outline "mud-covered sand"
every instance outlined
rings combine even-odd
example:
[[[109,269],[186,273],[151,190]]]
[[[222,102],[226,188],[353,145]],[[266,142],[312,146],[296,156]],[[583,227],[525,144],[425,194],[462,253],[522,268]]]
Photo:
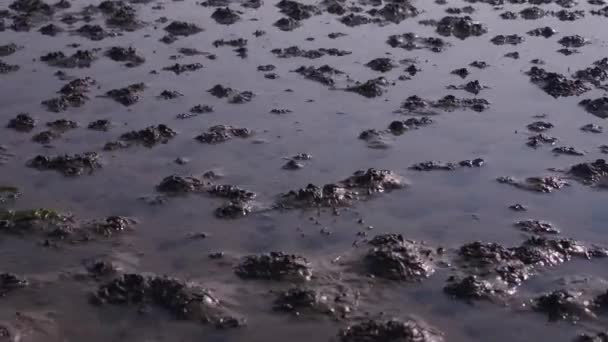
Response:
[[[607,4],[604,0],[436,0],[324,0],[319,2],[243,0],[59,0],[11,0],[0,3],[0,120],[3,124],[0,144],[0,340],[5,341],[334,341],[350,342],[519,341],[606,341],[608,316],[607,236],[605,230],[608,143],[603,129],[608,112]]]

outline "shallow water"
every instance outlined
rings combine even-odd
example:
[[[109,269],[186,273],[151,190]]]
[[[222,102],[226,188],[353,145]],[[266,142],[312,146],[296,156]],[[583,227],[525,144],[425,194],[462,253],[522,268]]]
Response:
[[[35,27],[29,32],[15,32],[8,28],[0,34],[0,44],[16,43],[24,48],[1,60],[22,67],[17,72],[0,75],[0,123],[26,111],[39,121],[31,134],[3,128],[0,144],[13,154],[0,169],[0,185],[18,186],[23,194],[10,208],[50,207],[86,219],[120,215],[138,219],[137,230],[111,240],[54,249],[41,247],[36,239],[2,235],[0,269],[34,279],[34,285],[3,297],[0,318],[11,321],[17,311],[36,315],[22,341],[229,341],[336,340],[337,332],[350,321],[334,321],[326,317],[300,318],[273,312],[269,291],[289,288],[291,284],[240,280],[231,270],[243,255],[278,250],[305,255],[315,271],[315,284],[323,288],[340,284],[360,292],[361,298],[354,317],[417,317],[443,332],[447,341],[572,341],[578,332],[605,328],[605,317],[576,325],[566,322],[548,323],[545,316],[521,307],[533,297],[561,286],[552,280],[577,275],[598,279],[605,291],[606,260],[579,261],[542,272],[523,287],[507,306],[484,302],[469,304],[449,298],[441,291],[450,270],[448,266],[421,283],[404,283],[375,280],[349,271],[336,257],[360,253],[352,245],[360,231],[370,235],[389,232],[452,250],[475,239],[517,246],[526,236],[512,226],[515,221],[530,218],[550,221],[568,237],[601,245],[608,244],[604,223],[608,217],[604,202],[607,192],[576,182],[551,194],[533,193],[495,182],[498,176],[528,177],[555,174],[549,168],[565,169],[574,164],[604,157],[597,147],[606,143],[605,134],[585,133],[579,128],[587,123],[603,124],[603,120],[584,111],[578,101],[605,95],[603,90],[594,88],[580,97],[552,98],[525,75],[535,57],[545,60],[544,69],[568,75],[604,57],[608,35],[602,28],[607,19],[588,12],[600,8],[582,1],[570,10],[584,10],[586,17],[567,23],[550,16],[535,20],[503,20],[498,15],[506,10],[517,12],[531,4],[505,4],[500,11],[487,4],[450,0],[447,5],[419,1],[413,3],[422,13],[399,24],[346,26],[329,13],[313,16],[292,32],[284,32],[271,25],[282,16],[271,0],[255,11],[234,4],[229,7],[244,12],[234,25],[219,25],[209,17],[216,8],[201,6],[193,1],[161,1],[133,5],[145,27],[95,42],[70,33],[83,22],[70,27],[56,20],[63,13],[75,13],[98,1],[74,0],[71,8],[58,13],[52,21],[69,30],[54,37],[42,36]],[[71,275],[84,272],[83,261],[101,256],[114,260],[128,271],[169,275],[201,283],[217,292],[227,305],[247,317],[247,328],[221,331],[174,319],[161,310],[141,315],[134,308],[89,305],[86,295],[98,286],[94,281],[75,281]],[[320,185],[345,179],[358,169],[389,169],[407,178],[408,188],[376,196],[334,213],[330,209],[267,210],[279,194],[314,183]],[[81,49],[134,46],[147,62],[131,69],[100,55],[90,68],[61,69],[74,78],[89,76],[97,80],[85,105],[59,113],[48,112],[39,102],[52,97],[66,82],[52,75],[60,68],[46,66],[38,57],[57,50],[73,53],[72,43],[79,43]],[[483,113],[460,110],[433,115],[434,124],[396,136],[387,133],[388,149],[370,149],[358,136],[365,129],[385,129],[391,121],[409,117],[395,112],[411,94],[434,101],[448,94],[468,98],[474,95],[445,87],[473,80],[489,86],[478,95],[492,103]],[[224,175],[219,183],[234,184],[257,193],[258,210],[238,220],[218,220],[212,213],[224,200],[193,194],[171,198],[163,205],[151,205],[141,198],[156,196],[155,187],[168,174],[199,175],[213,169]],[[446,7],[474,6],[472,17],[488,26],[488,34],[468,38],[442,37],[452,45],[440,53],[392,48],[385,43],[389,35],[413,32],[423,37],[438,37],[434,27],[419,25],[420,19],[442,19]],[[291,71],[299,67],[329,64],[361,82],[382,75],[392,83],[381,97],[369,99],[354,93],[326,87]],[[103,169],[76,178],[25,167],[36,154],[72,154],[97,150],[102,156]],[[102,151],[103,145],[124,133],[164,122],[179,133],[167,143],[148,148],[140,145],[112,152]],[[560,138],[557,146],[573,146],[586,152],[585,157],[553,155],[551,145],[535,149],[526,146],[529,122],[547,120],[555,126],[547,134]],[[213,145],[201,144],[193,138],[217,123],[252,129],[255,136]],[[277,59],[269,50],[294,45],[307,49],[332,47],[352,51],[351,56]],[[206,31],[166,44],[159,42],[167,25],[153,22],[160,17],[196,23]],[[81,125],[45,147],[30,140],[33,134],[46,129],[43,123],[61,118],[72,119]],[[415,58],[421,71],[406,82],[397,80],[406,66],[402,65],[383,75],[363,66],[378,57],[390,57],[394,62]],[[429,160],[453,162],[481,157],[487,162],[482,168],[421,172],[407,169],[413,164]],[[102,96],[106,91],[139,82],[147,84],[139,102],[129,108]],[[217,84],[257,94],[249,104],[231,104],[206,92]],[[569,57],[557,53],[560,37],[579,33],[591,41]],[[248,58],[239,58],[231,47],[213,47],[215,39],[247,38]],[[497,34],[518,34],[526,40],[518,46],[494,46],[489,40]],[[300,153],[313,155],[302,170],[282,170],[286,158]],[[203,63],[203,69],[178,75],[160,69],[175,63]],[[198,104],[212,105],[216,111],[181,121],[175,117]],[[216,54],[216,61],[198,55],[169,60],[182,46]],[[527,36],[526,31],[548,25],[560,32],[549,39]],[[85,129],[88,122],[109,118],[114,124],[108,133]],[[269,81],[256,66],[274,63],[279,79]],[[184,96],[170,100],[156,99],[163,89],[180,91]],[[463,66],[472,73],[464,80],[449,72]],[[528,212],[513,212],[508,207],[516,202],[528,206]],[[467,66],[475,60],[485,61],[491,66],[482,70]],[[227,257],[219,261],[208,259],[208,253],[224,251]],[[283,115],[269,114],[272,108],[287,108],[293,112]],[[188,239],[192,232],[207,232],[207,239]],[[502,56],[514,50],[522,55],[518,61]],[[173,163],[178,156],[191,159],[185,166]],[[329,40],[330,32],[344,32],[347,36]],[[254,30],[267,30],[265,36],[253,37]],[[557,4],[547,4],[542,9],[561,10]],[[105,26],[101,14],[92,22]],[[0,8],[8,10],[8,0]],[[151,9],[161,3],[164,9]],[[547,114],[543,120],[533,116]]]

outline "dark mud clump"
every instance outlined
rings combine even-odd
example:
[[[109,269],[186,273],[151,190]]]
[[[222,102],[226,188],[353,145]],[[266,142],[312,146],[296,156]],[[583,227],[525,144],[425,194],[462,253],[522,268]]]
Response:
[[[51,131],[43,131],[33,136],[32,139],[35,142],[46,145],[51,143],[53,140],[57,139],[62,136],[59,132]]]
[[[93,62],[97,59],[96,54],[96,50],[78,50],[73,54],[67,57],[62,51],[52,52],[40,57],[40,60],[48,64],[48,65],[63,68],[86,68],[90,67]]]
[[[515,223],[516,227],[525,232],[536,234],[558,234],[560,233],[559,229],[553,227],[553,226],[550,222],[535,220],[524,220]]]
[[[1,45],[0,48],[0,57],[5,57],[13,54],[22,48],[13,43],[9,43],[11,44]]]
[[[522,18],[529,20],[534,20],[539,19],[545,16],[546,12],[542,9],[541,8],[536,6],[531,6],[533,7],[528,7],[519,12]]]
[[[390,58],[377,58],[372,60],[366,64],[365,65],[371,69],[378,72],[388,72],[394,68],[395,66],[392,62]]]
[[[158,144],[163,143],[167,143],[171,139],[177,135],[177,134],[174,130],[163,124],[155,126],[151,126],[141,130],[128,132],[122,135],[121,135],[120,139],[124,141],[131,142],[137,142],[142,144],[147,147],[151,147]]]
[[[608,163],[603,159],[597,159],[596,161],[592,162],[576,164],[577,165],[572,166],[568,172],[568,174],[574,177],[584,183],[589,185],[593,185],[598,183],[608,175]]]
[[[133,105],[139,101],[140,97],[139,93],[141,93],[145,88],[145,83],[135,83],[123,88],[115,89],[109,91],[105,94],[114,100],[119,103],[125,106],[129,106]]]
[[[546,27],[540,27],[533,30],[527,32],[528,35],[533,36],[541,36],[547,38],[549,38],[558,33],[557,32],[556,30],[548,26],[544,26]]]
[[[481,91],[482,90],[487,88],[489,87],[482,85],[478,80],[474,80],[464,84],[456,86],[455,85],[451,85],[446,88],[450,89],[454,89],[463,90],[473,94],[478,95]]]
[[[232,126],[226,125],[215,125],[217,126],[210,127],[207,132],[198,135],[195,139],[202,143],[211,144],[215,144],[224,142],[230,140],[234,138],[247,138],[253,135],[252,131],[246,128],[237,128]]]
[[[92,302],[96,304],[135,305],[144,310],[146,306],[153,305],[166,309],[179,319],[213,325],[219,328],[235,328],[245,325],[244,319],[233,317],[217,298],[213,297],[209,291],[195,284],[187,283],[175,278],[153,276],[148,277],[137,274],[125,274],[101,286],[92,296]]]
[[[465,78],[469,75],[469,71],[465,68],[460,68],[452,71],[451,74],[456,75],[464,79]]]
[[[49,111],[56,112],[66,111],[70,107],[81,107],[88,99],[86,93],[88,92],[90,87],[97,83],[94,80],[88,77],[81,78],[71,81],[62,87],[58,93],[62,94],[58,97],[43,101],[42,100],[42,105],[46,106]]]
[[[524,190],[546,193],[550,193],[556,190],[558,190],[570,184],[558,176],[547,176],[545,177],[530,177],[522,181],[517,180],[511,177],[501,177],[496,180],[500,183],[508,184]]]
[[[559,147],[555,147],[552,151],[553,153],[558,154],[568,155],[575,156],[582,156],[586,153],[582,151],[570,146],[561,146]]]
[[[444,162],[432,161],[422,162],[414,165],[409,168],[417,171],[432,171],[437,170],[452,171],[461,168],[466,167],[470,168],[475,167],[482,167],[486,162],[481,158],[477,158],[472,160],[465,160],[455,163],[450,162],[446,163]]]
[[[556,17],[561,21],[575,21],[584,17],[584,11],[579,10],[571,11],[564,10],[560,10],[560,11],[555,12],[552,14]]]
[[[557,138],[553,137],[543,134],[539,134],[528,137],[528,140],[526,144],[527,145],[533,148],[537,148],[545,144],[552,145],[556,144],[558,140]]]
[[[277,280],[309,280],[312,275],[312,271],[307,260],[302,256],[286,254],[281,252],[271,252],[267,254],[246,256],[235,269],[235,273],[240,277],[246,279]]]
[[[243,189],[237,186],[231,185],[215,185],[210,187],[207,191],[210,195],[217,197],[224,198],[235,201],[248,201],[253,199],[257,196],[254,192]]]
[[[278,201],[279,208],[304,208],[325,207],[348,206],[357,199],[357,194],[342,187],[337,184],[328,184],[323,186],[322,188],[312,184],[310,184],[304,188],[297,190],[293,190],[282,195]]]
[[[469,65],[476,68],[481,69],[485,69],[489,67],[489,65],[487,62],[483,61],[474,61],[469,64]]]
[[[12,273],[0,273],[0,296],[5,296],[9,293],[18,289],[24,288],[29,285],[29,281],[22,277]]]
[[[283,31],[292,31],[298,28],[302,25],[300,21],[298,20],[293,19],[293,18],[286,17],[280,19],[276,21],[273,25]]]
[[[504,20],[514,20],[518,18],[518,14],[514,12],[510,11],[507,11],[502,13],[501,12],[500,17]]]
[[[224,204],[216,209],[214,213],[217,218],[224,219],[234,219],[246,216],[253,211],[253,207],[249,201],[236,199],[238,200],[232,200]]]
[[[433,274],[435,270],[433,264],[433,251],[430,249],[418,243],[404,239],[401,235],[388,234],[377,236],[369,242],[373,247],[368,253],[365,258],[368,272],[375,276],[391,280],[406,281],[420,281],[429,277]]]
[[[185,64],[176,63],[176,64],[166,67],[162,69],[166,71],[171,71],[178,75],[183,73],[188,72],[196,71],[203,68],[203,65],[199,63],[195,63]]]
[[[496,45],[507,45],[505,44],[513,45],[517,45],[523,43],[524,39],[524,38],[518,35],[514,34],[512,35],[498,35],[491,39],[491,42]]]
[[[582,132],[583,131],[586,132],[599,134],[603,132],[603,127],[595,124],[588,124],[581,127]]]
[[[28,132],[32,130],[36,125],[36,120],[27,113],[20,113],[15,118],[11,119],[7,125],[8,128],[14,129],[18,131],[24,132]]]
[[[192,177],[187,177],[175,175],[170,176],[166,177],[156,186],[156,190],[160,192],[173,194],[184,193],[200,192],[204,190],[208,185],[208,184],[198,178]]]
[[[443,342],[442,334],[419,323],[411,320],[405,321],[394,320],[384,321],[369,320],[364,322],[348,326],[340,331],[339,338],[341,342]]]
[[[57,119],[59,120],[52,121],[47,123],[46,126],[54,130],[56,130],[62,132],[78,128],[78,123],[74,121],[65,119]]]
[[[367,12],[372,16],[381,18],[387,22],[391,22],[397,24],[401,23],[404,20],[409,18],[416,17],[420,13],[418,9],[407,1],[404,1],[400,3],[389,3],[385,4],[382,8],[378,9],[373,9]]]
[[[20,66],[6,63],[1,60],[0,61],[0,74],[7,74],[11,73],[16,72],[20,69]]]
[[[556,98],[560,97],[577,96],[586,92],[591,89],[581,80],[572,80],[563,75],[552,72],[548,72],[541,68],[534,66],[527,73],[530,77],[531,81],[539,86],[548,94]]]
[[[86,172],[91,173],[101,168],[100,157],[96,152],[88,152],[83,154],[55,156],[44,156],[40,155],[29,161],[28,166],[41,170],[55,170],[67,176],[80,176]]]
[[[235,104],[239,104],[246,103],[251,101],[255,95],[252,91],[240,91],[228,87],[224,87],[218,84],[209,90],[208,91],[210,94],[218,98],[226,98],[229,103]]]
[[[327,86],[333,86],[335,83],[333,76],[340,75],[344,73],[339,70],[333,68],[328,65],[324,65],[317,68],[311,66],[309,67],[305,67],[303,66],[295,70],[295,72],[301,75],[310,80],[318,82]]]
[[[487,28],[482,24],[473,20],[470,16],[460,17],[448,16],[441,19],[438,23],[436,29],[437,33],[443,36],[454,36],[460,39],[465,39],[474,36],[480,36],[488,32]]]
[[[387,41],[387,44],[394,48],[401,48],[409,51],[414,50],[423,49],[427,49],[433,52],[437,52],[438,53],[443,51],[450,45],[442,39],[435,37],[421,37],[413,33],[405,33],[400,35],[390,35]]]
[[[575,342],[604,342],[608,341],[608,333],[604,332],[600,332],[596,334],[589,334],[585,333],[578,336],[574,341]]]
[[[91,130],[103,131],[107,131],[109,130],[111,126],[111,122],[109,120],[105,119],[100,119],[92,122],[88,124],[87,128]]]
[[[608,80],[608,72],[603,68],[596,66],[590,67],[580,70],[576,71],[574,78],[589,82],[597,87],[601,87],[601,82]]]
[[[608,117],[608,97],[602,97],[594,99],[586,99],[580,102],[579,104],[584,107],[586,111],[596,116],[604,119]]]
[[[467,301],[482,300],[492,300],[497,296],[502,294],[502,290],[496,289],[491,282],[481,279],[474,275],[473,275],[462,278],[452,277],[448,279],[448,283],[444,288],[444,292],[449,295],[449,296]]]
[[[465,98],[459,99],[452,95],[448,95],[436,101],[431,101],[423,99],[415,95],[414,95],[407,98],[405,102],[401,106],[402,111],[424,114],[435,114],[432,109],[440,109],[444,111],[449,112],[461,109],[470,109],[477,112],[482,112],[489,108],[490,104],[487,100],[480,98]]]
[[[281,13],[282,13],[295,20],[303,20],[311,18],[313,15],[317,15],[321,13],[320,9],[313,5],[306,5],[296,1],[290,0],[281,0],[276,6],[280,9]]]
[[[400,120],[393,121],[390,123],[388,128],[391,133],[397,135],[403,134],[407,131],[420,128],[420,127],[427,126],[433,123],[433,121],[425,116],[421,118],[411,118],[406,120],[398,121]]]
[[[186,36],[193,35],[202,31],[197,25],[190,23],[178,21],[174,21],[163,29],[174,36]]]
[[[41,34],[54,37],[60,33],[64,32],[64,29],[61,27],[51,23],[42,27],[38,30]]]
[[[534,300],[534,310],[540,312],[547,314],[549,320],[553,321],[562,320],[579,321],[582,319],[589,318],[594,316],[589,307],[589,303],[581,298],[580,294],[565,290],[557,290],[539,297]]]
[[[551,129],[555,127],[552,123],[543,121],[537,121],[527,125],[528,130],[535,132],[543,132]]]
[[[93,25],[85,24],[76,30],[77,33],[81,36],[89,39],[93,41],[98,41],[102,40],[108,36],[109,35],[101,26],[97,25]]]
[[[327,55],[332,56],[344,56],[352,54],[352,52],[344,50],[340,50],[335,48],[322,48],[310,50],[305,50],[300,48],[296,46],[292,46],[284,49],[278,48],[270,50],[273,54],[279,58],[286,58],[301,57],[311,59],[317,59]]]
[[[9,8],[13,10],[18,12],[22,12],[28,14],[34,14],[53,15],[54,11],[53,7],[44,2],[40,0],[16,0],[9,5]]]
[[[584,46],[585,45],[589,44],[589,41],[585,38],[579,35],[573,35],[571,36],[565,36],[561,38],[558,42],[558,43],[567,48],[573,48],[571,47],[579,48]]]
[[[120,62],[126,62],[126,67],[135,67],[140,65],[145,62],[145,58],[137,54],[136,48],[130,47],[126,48],[122,47],[114,46],[116,47],[112,47],[106,51],[106,56],[115,61]]]
[[[299,316],[303,315],[322,314],[332,316],[336,318],[343,318],[352,311],[354,305],[356,305],[347,291],[340,291],[337,293],[324,293],[311,289],[299,287],[293,287],[286,291],[279,292],[272,308],[276,311],[287,312]]]
[[[215,10],[211,16],[217,23],[225,25],[231,25],[237,22],[240,18],[239,13],[227,7],[223,8],[219,8]]]
[[[384,87],[388,86],[388,81],[383,77],[378,77],[380,78],[371,79],[363,83],[357,84],[357,85],[346,88],[346,91],[353,92],[357,93],[368,98],[373,98],[381,96],[384,92]]]
[[[354,27],[367,24],[371,22],[371,18],[362,15],[351,13],[349,14],[344,16],[340,18],[340,22],[341,22],[345,25],[350,27]]]
[[[369,169],[366,171],[357,171],[350,177],[342,181],[335,184],[327,184],[321,187],[311,184],[304,188],[297,190],[293,190],[281,195],[277,203],[280,208],[302,208],[331,207],[348,206],[358,200],[368,198],[375,193],[380,193],[400,189],[405,187],[405,181],[398,175],[388,170],[381,170]]]

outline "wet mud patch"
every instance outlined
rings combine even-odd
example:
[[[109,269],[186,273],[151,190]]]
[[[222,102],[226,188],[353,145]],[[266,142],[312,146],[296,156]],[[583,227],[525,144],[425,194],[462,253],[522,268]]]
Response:
[[[40,57],[41,61],[46,63],[51,66],[63,68],[86,68],[90,67],[93,62],[97,59],[97,55],[98,49],[91,50],[78,50],[70,56],[65,55],[64,53],[60,51],[52,52]]]

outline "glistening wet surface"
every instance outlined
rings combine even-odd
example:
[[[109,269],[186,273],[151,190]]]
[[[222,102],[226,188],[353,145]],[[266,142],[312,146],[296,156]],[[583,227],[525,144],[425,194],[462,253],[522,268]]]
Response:
[[[169,1],[16,0],[0,3],[0,121],[5,122],[0,139],[0,341],[332,341],[355,342],[404,341],[605,341],[607,293],[605,211],[608,143],[603,128],[608,113],[605,21],[608,9],[603,0],[579,1],[486,1],[326,0],[315,2],[239,0]]]

